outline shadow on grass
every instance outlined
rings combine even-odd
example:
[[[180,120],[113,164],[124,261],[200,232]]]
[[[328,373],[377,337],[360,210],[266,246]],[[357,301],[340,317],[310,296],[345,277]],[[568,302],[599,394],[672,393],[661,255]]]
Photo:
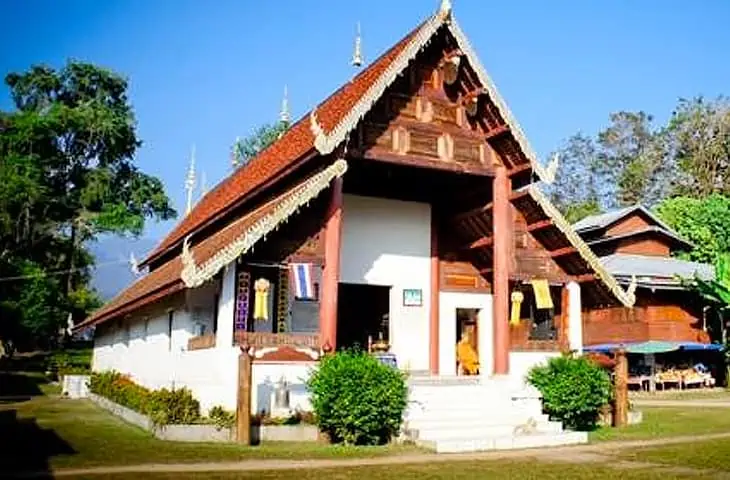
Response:
[[[2,467],[2,475],[24,472],[34,472],[39,474],[36,478],[53,478],[49,466],[50,458],[57,455],[67,455],[76,453],[73,448],[52,430],[41,428],[34,419],[18,418],[16,410],[2,410],[0,414],[0,463]]]
[[[31,397],[35,396],[44,395],[41,385],[47,384],[48,380],[43,376],[24,373],[18,373],[0,372],[0,403],[15,402],[27,400]]]

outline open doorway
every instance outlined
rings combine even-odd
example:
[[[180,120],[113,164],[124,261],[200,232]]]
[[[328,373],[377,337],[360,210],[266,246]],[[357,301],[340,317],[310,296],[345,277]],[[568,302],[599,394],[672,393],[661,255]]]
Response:
[[[478,319],[479,309],[471,308],[456,308],[456,337],[457,343],[456,345],[457,375],[475,375],[479,374],[479,356],[478,333]]]
[[[389,307],[390,287],[359,284],[340,283],[338,289],[337,336],[337,348],[349,348],[357,346],[365,351],[368,347],[368,337],[377,340],[382,336],[384,341],[389,343]]]

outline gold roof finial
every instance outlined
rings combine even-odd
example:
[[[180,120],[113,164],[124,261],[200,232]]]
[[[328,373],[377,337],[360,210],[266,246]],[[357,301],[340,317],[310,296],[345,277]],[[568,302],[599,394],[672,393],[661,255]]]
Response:
[[[185,183],[186,197],[186,213],[190,213],[192,209],[192,202],[193,192],[195,188],[196,183],[195,170],[195,145],[193,145],[191,151],[190,163]]]
[[[441,3],[439,9],[439,14],[445,17],[450,15],[452,11],[452,4],[451,0],[441,0]]]
[[[363,63],[362,48],[361,35],[360,22],[357,22],[357,32],[354,49],[352,61],[352,65],[356,67],[360,67]]]
[[[289,110],[288,89],[286,85],[284,87],[284,92],[281,105],[281,109],[279,119],[283,123],[289,124],[291,118]]]

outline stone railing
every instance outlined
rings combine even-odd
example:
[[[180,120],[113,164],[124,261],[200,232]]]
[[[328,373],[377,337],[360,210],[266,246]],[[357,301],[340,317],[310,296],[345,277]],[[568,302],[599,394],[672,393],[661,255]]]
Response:
[[[308,347],[319,351],[319,334],[313,334],[285,333],[279,334],[260,332],[255,332],[235,331],[234,341],[236,345],[246,344],[253,347],[272,347],[277,346]]]
[[[213,348],[216,346],[216,338],[215,334],[207,334],[205,335],[193,337],[188,340],[187,350],[200,350],[204,349]]]

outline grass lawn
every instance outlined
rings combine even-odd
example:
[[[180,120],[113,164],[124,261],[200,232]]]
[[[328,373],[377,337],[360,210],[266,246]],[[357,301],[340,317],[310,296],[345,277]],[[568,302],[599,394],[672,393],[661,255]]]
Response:
[[[717,439],[719,440],[697,442],[659,447],[644,448],[627,451],[617,453],[624,459],[666,464],[718,470],[730,471],[730,439]]]
[[[278,480],[312,480],[325,478],[329,480],[362,479],[377,480],[393,479],[404,480],[439,479],[482,479],[505,478],[545,480],[621,478],[627,480],[663,480],[685,478],[699,478],[695,476],[681,476],[644,470],[624,469],[620,470],[601,465],[542,463],[528,458],[522,462],[508,462],[500,461],[435,463],[414,465],[377,466],[299,470],[246,472],[229,473],[225,472],[145,474],[145,478],[164,480],[220,479],[225,480],[243,479]],[[132,475],[111,475],[103,478],[132,480]]]
[[[643,412],[644,418],[641,424],[628,426],[620,429],[614,428],[601,428],[589,434],[590,441],[650,439],[663,437],[711,433],[730,432],[730,408],[699,408],[689,406],[685,408],[663,407],[637,407]]]
[[[121,465],[132,463],[207,462],[253,458],[315,458],[368,457],[420,451],[414,447],[398,446],[370,447],[338,447],[314,443],[268,443],[249,448],[231,444],[169,442],[158,440],[146,431],[127,424],[86,400],[71,400],[53,396],[38,395],[0,403],[0,463],[10,471],[29,470],[44,470],[50,466],[57,468],[109,465]]]
[[[645,392],[630,392],[630,401],[639,400],[726,400],[730,401],[730,389],[720,388],[714,388],[710,389],[700,389],[678,390],[658,391],[652,394]]]

